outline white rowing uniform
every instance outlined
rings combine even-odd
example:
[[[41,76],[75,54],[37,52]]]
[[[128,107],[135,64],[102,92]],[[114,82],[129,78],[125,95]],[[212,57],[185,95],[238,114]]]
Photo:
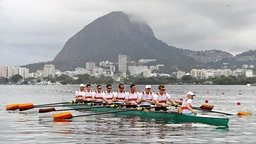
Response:
[[[148,100],[152,101],[154,96],[155,95],[151,92],[148,93],[150,94],[146,94],[146,92],[144,91],[139,95],[139,99],[144,100]],[[144,102],[146,101],[140,103],[142,104],[139,105],[151,105],[151,103],[149,102]]]

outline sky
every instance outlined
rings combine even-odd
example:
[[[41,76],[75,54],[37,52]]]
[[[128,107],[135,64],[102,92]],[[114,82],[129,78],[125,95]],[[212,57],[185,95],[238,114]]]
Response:
[[[235,55],[250,50],[256,50],[256,0],[0,0],[0,65],[4,65],[19,66],[34,63],[51,61],[63,47],[69,38],[70,38],[94,20],[107,14],[113,11],[122,11],[128,15],[132,15],[145,22],[152,28],[156,38],[172,46],[196,51],[217,49],[225,51]]]

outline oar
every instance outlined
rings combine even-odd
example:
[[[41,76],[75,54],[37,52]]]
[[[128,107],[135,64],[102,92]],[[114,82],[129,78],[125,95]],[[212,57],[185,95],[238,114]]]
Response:
[[[116,103],[111,105],[99,106],[92,106],[94,105],[96,104],[92,103],[87,103],[88,106],[90,106],[92,107],[72,108],[66,109],[62,109],[56,110],[54,107],[50,108],[45,108],[39,109],[39,113],[45,113],[55,111],[59,111],[74,110],[85,110],[97,108],[116,108],[122,106],[120,107],[125,106],[131,106],[130,104]],[[77,105],[71,104],[71,106],[87,106],[83,104],[75,104]],[[95,103],[98,104],[106,104],[104,103]],[[63,105],[66,106],[70,106],[68,105]],[[135,107],[138,107],[136,104]],[[153,108],[155,107],[150,107]],[[57,107],[56,105],[55,107]]]
[[[14,110],[19,109],[21,111],[30,109],[34,108],[39,107],[49,106],[62,104],[73,103],[73,101],[71,102],[65,102],[51,103],[47,104],[33,105],[32,103],[18,104],[11,104],[6,106],[6,110]]]
[[[61,109],[57,110],[54,108],[49,108],[39,109],[39,113],[45,113],[55,111],[60,111],[75,110],[85,110],[97,108],[107,108],[111,107],[114,108],[118,106],[116,105],[109,105],[105,106],[101,106],[87,107],[72,108],[66,109]],[[78,106],[76,105],[75,105],[73,106]],[[86,106],[85,104],[84,106]]]
[[[193,107],[193,109],[201,110],[209,112],[221,114],[227,115],[231,115],[246,116],[252,116],[252,114],[248,112],[242,111],[241,111],[236,114],[229,113],[217,111],[212,110],[214,106],[203,104],[202,106],[198,107]]]
[[[74,116],[69,112],[65,112],[57,114],[54,114],[53,116],[54,120],[59,119],[70,119],[76,117],[82,117],[86,116],[99,115],[108,114],[117,113],[131,111],[138,111],[136,110],[141,111],[145,108],[139,107],[135,108],[137,109],[133,109],[119,110],[106,112],[98,113],[89,114],[81,115]]]

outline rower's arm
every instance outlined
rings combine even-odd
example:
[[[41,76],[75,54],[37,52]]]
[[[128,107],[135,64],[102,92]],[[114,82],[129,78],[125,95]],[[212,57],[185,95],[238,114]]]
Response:
[[[175,101],[171,98],[169,98],[168,101],[172,103],[172,104],[176,106],[177,105]]]
[[[195,112],[192,107],[191,107],[189,103],[187,103],[186,106],[192,113],[196,113]]]
[[[141,98],[138,98],[137,101],[138,104],[141,104],[142,100]]]
[[[159,106],[163,106],[165,105],[161,103],[156,99],[155,101],[154,99],[155,105]]]
[[[108,104],[109,102],[106,98],[102,98],[104,99],[102,100]]]
[[[125,98],[125,103],[127,104],[131,104],[131,102],[127,99],[129,98]]]

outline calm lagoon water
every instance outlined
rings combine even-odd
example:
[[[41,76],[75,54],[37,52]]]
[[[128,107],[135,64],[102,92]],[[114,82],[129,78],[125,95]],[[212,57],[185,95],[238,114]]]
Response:
[[[38,108],[25,111],[6,111],[5,106],[9,104],[18,103],[26,103],[41,104],[68,101],[74,100],[74,92],[79,86],[20,86],[12,85],[10,86],[0,85],[0,125],[1,129],[0,134],[0,143],[6,144],[19,143],[19,144],[26,143],[45,143],[49,144],[60,143],[133,143],[242,143],[255,143],[256,125],[255,113],[256,87],[242,86],[221,86],[187,85],[172,85],[166,86],[167,91],[172,95],[174,100],[178,100],[185,97],[186,92],[189,90],[195,91],[197,94],[193,102],[193,106],[199,106],[208,100],[210,104],[215,106],[213,110],[231,113],[236,113],[239,111],[246,111],[252,113],[254,116],[240,118],[236,116],[230,116],[229,128],[224,128],[202,124],[184,124],[168,123],[153,119],[144,119],[136,117],[115,116],[111,114],[103,115],[95,115],[91,116],[74,118],[68,122],[53,122],[52,114],[58,112],[48,113],[38,113]],[[74,115],[80,115],[92,112],[69,111]],[[143,90],[144,86],[137,86],[138,91]],[[152,90],[157,91],[157,86],[153,86]],[[126,91],[128,91],[129,86],[126,86]],[[238,101],[242,105],[237,105]]]

